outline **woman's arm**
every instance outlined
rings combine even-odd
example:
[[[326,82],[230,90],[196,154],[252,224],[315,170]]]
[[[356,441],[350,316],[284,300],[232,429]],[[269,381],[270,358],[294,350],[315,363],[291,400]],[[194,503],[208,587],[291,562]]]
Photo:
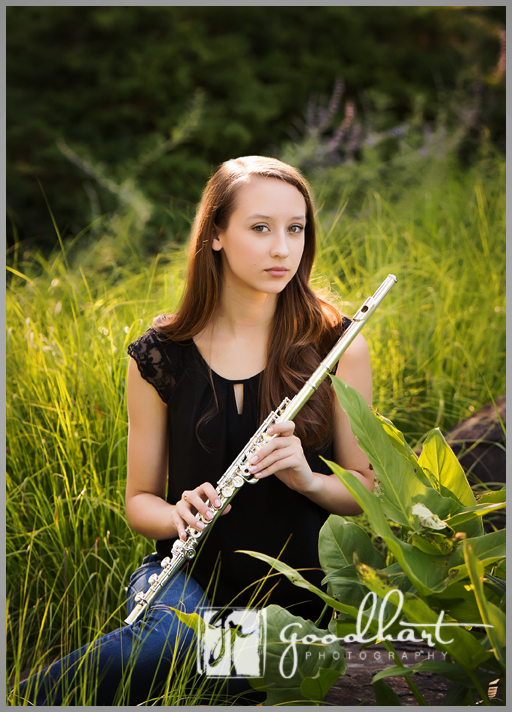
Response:
[[[333,445],[333,461],[356,476],[368,490],[373,491],[374,473],[364,452],[360,449],[351,429],[348,417],[335,397],[335,411]],[[341,358],[335,374],[346,383],[357,389],[370,406],[372,402],[372,376],[368,345],[362,334],[359,334]],[[336,476],[314,473],[315,477],[311,484],[311,489],[304,494],[331,513],[342,515],[355,515],[363,511],[346,488]]]
[[[337,477],[312,472],[304,456],[300,440],[293,435],[294,423],[288,422],[274,426],[274,432],[280,432],[280,437],[272,440],[263,448],[250,471],[258,478],[274,474],[291,488],[302,493],[331,513],[342,515],[352,515],[361,513],[361,509],[350,493]],[[333,444],[333,460],[352,473],[371,491],[373,487],[373,472],[366,456],[359,447],[356,439],[351,430],[348,418],[335,398],[335,410]],[[372,378],[368,346],[363,336],[359,334],[340,359],[336,373],[342,380],[357,389],[370,406],[372,400]]]
[[[209,498],[216,507],[221,505],[220,501],[216,504],[217,493],[211,483],[205,483],[187,493],[187,501],[180,499],[176,505],[165,502],[168,474],[168,420],[167,407],[153,386],[143,379],[134,360],[130,358],[128,369],[127,392],[127,402],[129,423],[128,440],[128,460],[126,494],[125,498],[127,515],[130,526],[137,532],[151,539],[169,539],[179,536],[185,539],[185,527],[190,524],[199,528],[205,527],[202,523],[196,523],[195,513],[200,510],[206,517],[209,510],[204,501]],[[231,508],[230,504],[222,514],[228,513]]]
[[[165,501],[168,471],[168,456],[167,407],[153,386],[143,379],[134,360],[130,357],[128,369],[127,392],[127,401],[129,425],[128,436],[128,457],[126,495],[126,508],[129,524],[137,532],[149,538],[162,539],[176,537],[177,533],[171,518],[173,506]]]

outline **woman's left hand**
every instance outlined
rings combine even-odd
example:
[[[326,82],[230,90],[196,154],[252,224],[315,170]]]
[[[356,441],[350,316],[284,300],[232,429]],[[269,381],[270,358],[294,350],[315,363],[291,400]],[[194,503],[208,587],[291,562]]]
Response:
[[[279,435],[268,442],[251,458],[249,470],[256,479],[263,479],[268,476],[274,474],[291,489],[301,492],[305,492],[311,489],[315,480],[315,476],[308,464],[304,454],[300,439],[294,435],[295,424],[291,420],[273,425],[267,432],[271,435],[275,434]]]

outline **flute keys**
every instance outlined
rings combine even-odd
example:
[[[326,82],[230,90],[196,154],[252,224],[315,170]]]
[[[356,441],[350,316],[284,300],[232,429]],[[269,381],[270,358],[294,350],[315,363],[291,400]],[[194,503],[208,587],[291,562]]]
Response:
[[[227,485],[222,488],[221,492],[223,496],[223,497],[228,498],[233,494],[234,490],[233,486]]]
[[[149,577],[148,582],[151,586],[152,585],[158,581],[158,574],[154,573]]]
[[[165,557],[161,562],[161,564],[160,564],[162,568],[166,568],[169,564],[170,566],[171,561],[170,557]],[[173,548],[174,550],[174,546],[173,544]]]
[[[244,481],[242,477],[238,475],[237,475],[233,478],[232,483],[236,488],[240,488],[243,485]]]

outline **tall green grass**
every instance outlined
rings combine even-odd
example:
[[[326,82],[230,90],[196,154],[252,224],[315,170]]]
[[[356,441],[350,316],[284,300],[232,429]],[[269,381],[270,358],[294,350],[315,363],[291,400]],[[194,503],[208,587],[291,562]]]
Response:
[[[132,214],[118,216],[91,250],[79,252],[79,246],[65,246],[47,259],[32,252],[17,256],[10,266],[7,305],[7,441],[7,588],[8,676],[18,680],[21,670],[47,664],[123,623],[125,590],[130,575],[153,545],[129,529],[124,512],[127,422],[125,404],[126,346],[149,326],[155,315],[175,309],[182,289],[185,265],[184,250],[173,246],[155,258],[144,259]],[[319,250],[314,282],[319,288],[328,287],[349,317],[390,271],[399,281],[365,329],[374,367],[374,405],[402,429],[414,447],[431,426],[447,429],[505,390],[505,218],[504,167],[499,159],[464,173],[439,163],[399,200],[390,201],[377,188],[369,191],[357,217],[345,205],[349,190],[335,213],[322,210],[321,187],[318,183]],[[181,699],[178,686],[167,698]]]
[[[465,172],[455,169],[448,160],[422,166],[425,173],[414,188],[404,189],[402,199],[391,202],[377,190],[368,190],[359,215],[349,214],[350,192],[347,206],[322,221],[321,249],[317,264],[317,274],[324,275],[342,298],[342,306],[349,316],[389,271],[397,276],[398,282],[365,330],[372,356],[375,407],[393,419],[414,446],[418,445],[427,430],[435,426],[447,430],[491,399],[505,392],[505,221],[504,164],[483,162],[475,169]]]

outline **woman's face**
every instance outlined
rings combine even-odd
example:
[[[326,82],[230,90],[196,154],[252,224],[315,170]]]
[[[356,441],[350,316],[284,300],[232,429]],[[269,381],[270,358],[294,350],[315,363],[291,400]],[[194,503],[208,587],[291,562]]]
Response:
[[[235,207],[225,230],[218,230],[212,244],[213,250],[222,251],[223,275],[228,284],[236,288],[270,294],[281,292],[297,272],[304,248],[306,217],[306,202],[299,190],[292,185],[280,179],[251,176],[236,192]]]

